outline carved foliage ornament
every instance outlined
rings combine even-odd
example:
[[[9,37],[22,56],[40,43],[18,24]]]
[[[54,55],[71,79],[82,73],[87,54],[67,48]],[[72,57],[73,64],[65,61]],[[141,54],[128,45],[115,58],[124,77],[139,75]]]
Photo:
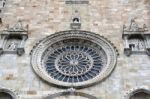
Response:
[[[116,56],[116,51],[110,42],[108,41],[104,38],[94,33],[83,31],[76,30],[72,30],[70,31],[65,31],[57,33],[54,34],[49,36],[38,43],[34,48],[31,55],[31,64],[36,73],[42,78],[47,81],[54,84],[62,86],[75,87],[79,87],[93,84],[104,79],[105,78],[111,73],[115,66],[116,62],[117,54]]]

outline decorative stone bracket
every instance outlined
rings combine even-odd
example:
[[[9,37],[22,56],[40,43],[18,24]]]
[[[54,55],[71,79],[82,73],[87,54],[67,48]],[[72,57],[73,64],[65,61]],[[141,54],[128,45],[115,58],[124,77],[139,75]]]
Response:
[[[124,41],[124,53],[128,56],[129,56],[134,53],[147,53],[145,54],[150,55],[150,33],[149,33],[147,28],[145,24],[144,24],[142,28],[139,27],[137,23],[133,20],[131,20],[131,23],[129,27],[126,27],[124,24],[123,28],[123,32],[122,37]]]
[[[5,30],[1,31],[1,32],[0,36],[1,34],[0,49],[0,54],[5,53],[11,53],[18,54],[20,57],[23,53],[24,55],[25,50],[24,49],[25,40],[26,41],[28,37],[28,26],[27,24],[24,28],[21,21],[20,20],[17,22],[18,23],[13,26],[15,27],[9,28],[9,25],[7,29],[8,30]]]

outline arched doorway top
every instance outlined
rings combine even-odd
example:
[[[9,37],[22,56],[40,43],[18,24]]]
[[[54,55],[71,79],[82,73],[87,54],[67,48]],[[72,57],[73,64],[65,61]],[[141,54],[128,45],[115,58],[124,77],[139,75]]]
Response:
[[[143,87],[132,88],[134,89],[129,90],[126,94],[124,99],[129,99],[133,96],[138,93],[141,93],[150,94],[150,88],[146,86],[141,86]]]
[[[0,93],[7,95],[9,95],[9,97],[11,97],[13,99],[19,99],[19,97],[14,90],[6,88],[0,87]]]

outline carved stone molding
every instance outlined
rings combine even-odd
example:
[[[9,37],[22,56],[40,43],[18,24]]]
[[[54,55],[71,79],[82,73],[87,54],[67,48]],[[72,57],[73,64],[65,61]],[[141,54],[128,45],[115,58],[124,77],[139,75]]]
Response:
[[[3,10],[6,4],[6,0],[0,0],[0,23],[2,23],[2,18]]]
[[[15,90],[14,92],[14,90],[1,87],[0,88],[0,93],[4,93],[10,95],[11,98],[14,99],[20,99],[19,96]],[[0,98],[4,99],[1,97],[0,97]]]
[[[116,50],[112,44],[108,40],[101,36],[97,34],[91,32],[85,31],[75,30],[71,30],[69,31],[64,31],[56,33],[47,37],[39,42],[33,49],[31,55],[31,64],[37,75],[38,75],[45,80],[50,83],[66,87],[80,87],[91,85],[98,82],[103,80],[104,78],[108,77],[114,68],[116,64],[117,58],[117,54]]]
[[[132,96],[137,93],[142,92],[149,94],[150,94],[150,88],[146,86],[140,86],[142,87],[137,87],[130,90],[126,92],[124,98],[122,99],[130,99],[131,97]]]
[[[58,98],[62,96],[78,96],[90,99],[98,99],[98,98],[92,95],[81,92],[74,90],[76,89],[70,88],[72,89],[69,89],[65,91],[59,92],[54,94],[50,94],[45,97],[41,98],[44,99],[54,99],[58,97]]]
[[[123,32],[122,37],[124,41],[124,52],[127,56],[131,56],[129,55],[136,53],[136,54],[147,53],[145,54],[150,55],[150,32],[148,32],[148,30],[145,24],[144,24],[142,28],[140,28],[136,22],[134,21],[136,20],[131,20],[131,23],[129,27],[126,27],[124,24],[123,28]]]
[[[25,50],[24,52],[24,46],[26,39],[27,41],[28,35],[28,26],[24,27],[23,26],[21,21],[19,20],[15,26],[11,28],[7,27],[7,30],[3,30],[0,35],[1,35],[0,50],[0,54],[5,53],[9,53],[18,54],[20,57],[23,53],[24,55]]]

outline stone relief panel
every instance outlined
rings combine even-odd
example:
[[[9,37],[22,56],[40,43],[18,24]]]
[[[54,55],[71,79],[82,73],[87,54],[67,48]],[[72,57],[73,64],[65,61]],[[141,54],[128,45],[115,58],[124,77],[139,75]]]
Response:
[[[149,33],[147,28],[145,24],[144,24],[142,28],[140,28],[136,22],[134,21],[136,20],[131,20],[131,23],[129,27],[126,27],[125,24],[123,28],[123,32],[122,36],[124,41],[124,53],[128,56],[132,55],[130,54],[136,54],[134,53],[138,54],[141,53],[139,54],[144,53],[144,54],[147,53],[145,54],[150,55],[150,42],[149,44],[150,40],[150,33]]]
[[[49,36],[41,41],[36,45],[32,51],[31,56],[31,64],[36,73],[42,78],[47,81],[47,82],[66,87],[81,87],[89,85],[91,85],[94,83],[101,81],[105,78],[108,77],[114,68],[116,64],[117,58],[117,54],[116,50],[112,44],[108,40],[103,37],[91,32],[76,30],[69,30],[71,31],[67,31],[59,32]]]
[[[24,46],[26,39],[27,41],[28,35],[28,26],[23,27],[22,22],[19,20],[16,25],[12,28],[9,28],[8,26],[7,30],[5,30],[1,31],[1,35],[0,33],[1,37],[0,50],[1,55],[3,53],[10,53],[8,54],[12,53],[17,54],[20,56],[25,52],[24,50]]]

